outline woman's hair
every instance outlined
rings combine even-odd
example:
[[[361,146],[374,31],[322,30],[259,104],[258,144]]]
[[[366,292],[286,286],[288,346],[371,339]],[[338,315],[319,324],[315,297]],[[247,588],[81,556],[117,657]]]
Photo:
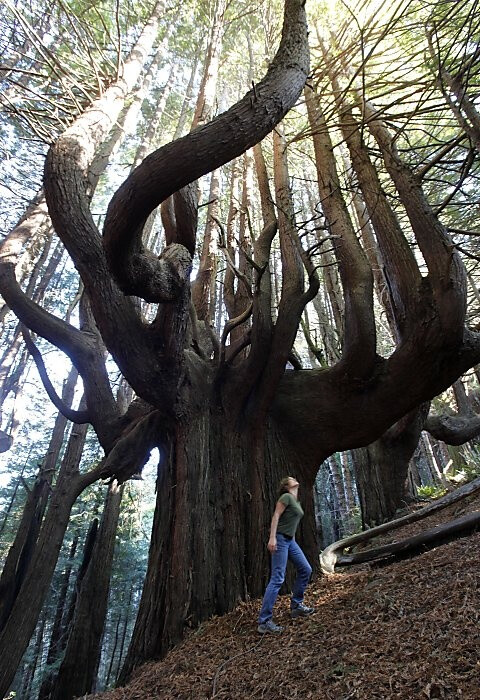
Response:
[[[289,476],[282,478],[279,484],[278,489],[279,495],[281,495],[285,493],[288,493],[289,487],[289,483],[291,478],[292,477]]]

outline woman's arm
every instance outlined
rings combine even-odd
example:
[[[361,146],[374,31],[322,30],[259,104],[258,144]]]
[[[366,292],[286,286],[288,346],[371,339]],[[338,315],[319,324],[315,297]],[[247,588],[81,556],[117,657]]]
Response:
[[[277,545],[276,541],[276,537],[278,522],[280,517],[286,508],[285,504],[277,500],[276,508],[272,517],[270,532],[270,536],[269,541],[267,546],[268,550],[272,553],[276,550]]]

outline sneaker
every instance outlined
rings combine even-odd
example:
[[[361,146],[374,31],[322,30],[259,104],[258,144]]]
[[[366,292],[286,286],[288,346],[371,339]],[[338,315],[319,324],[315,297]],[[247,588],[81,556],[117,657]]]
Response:
[[[315,609],[307,606],[301,603],[296,606],[291,608],[291,612],[290,613],[292,618],[299,617],[305,617],[310,615],[315,612]]]
[[[266,634],[270,633],[274,634],[278,634],[282,632],[284,628],[282,626],[275,624],[271,619],[266,622],[258,625],[258,632],[261,634]]]

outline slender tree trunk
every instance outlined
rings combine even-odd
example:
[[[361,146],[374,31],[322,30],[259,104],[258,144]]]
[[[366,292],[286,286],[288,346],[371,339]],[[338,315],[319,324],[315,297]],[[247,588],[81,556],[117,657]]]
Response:
[[[407,488],[408,495],[411,499],[415,499],[418,495],[418,489],[421,485],[421,480],[419,472],[417,466],[414,453],[409,463],[408,475]]]
[[[29,568],[7,621],[0,635],[0,696],[7,693],[19,663],[32,635],[40,615],[43,604],[48,591],[68,523],[71,509],[77,497],[90,482],[90,475],[79,475],[78,468],[83,448],[87,427],[83,425],[73,428],[56,485],[39,535],[36,549]]]
[[[67,700],[93,691],[100,657],[102,639],[106,615],[114,548],[123,488],[114,481],[109,488],[99,531],[96,537],[92,555],[78,592],[73,620],[70,630],[64,658],[60,667],[51,696],[51,700]]]
[[[11,510],[15,502],[18,489],[23,480],[23,474],[26,468],[28,460],[30,457],[31,451],[31,447],[27,457],[27,458],[16,481],[14,489],[8,505],[5,511],[4,516],[0,530],[0,536],[5,528]]]
[[[328,460],[328,464],[331,480],[331,489],[333,505],[332,517],[335,524],[335,530],[336,536],[340,539],[345,535],[345,531],[344,527],[346,511],[345,510],[345,501],[343,489],[343,485],[338,463],[334,454]]]
[[[201,43],[196,50],[187,87],[185,93],[185,95],[180,114],[174,134],[173,139],[174,140],[182,136],[188,116],[188,111],[192,98],[196,74],[201,51]]]
[[[72,569],[72,562],[75,556],[78,543],[78,534],[76,534],[71,544],[68,563],[61,577],[60,587],[48,650],[46,662],[46,674],[43,680],[39,691],[38,700],[49,700],[53,684],[53,676],[49,668],[56,663],[65,646],[64,639],[67,630],[64,623],[66,604]]]
[[[113,666],[118,645],[120,633],[120,626],[122,619],[121,613],[119,613],[115,627],[115,630],[113,642],[109,650],[109,657],[110,659],[105,679],[105,683],[104,686],[108,688],[110,680],[112,674]]]
[[[425,411],[416,411],[402,419],[391,428],[380,438],[366,447],[353,450],[353,454],[357,487],[359,494],[364,527],[371,527],[382,523],[392,518],[398,508],[405,504],[405,487],[408,470],[409,461],[413,454],[418,443],[425,416]]]
[[[115,674],[115,679],[118,680],[124,658],[124,654],[126,642],[127,632],[131,608],[132,603],[133,591],[133,587],[129,593],[128,601],[127,605],[122,633],[121,642]]]
[[[196,279],[192,286],[192,301],[195,307],[198,319],[210,324],[212,320],[212,304],[215,298],[215,281],[216,277],[218,244],[217,243],[217,226],[213,219],[219,215],[220,171],[215,169],[211,175],[207,216],[198,274]]]
[[[329,459],[329,465],[332,478],[338,506],[340,522],[343,530],[343,522],[345,519],[347,513],[347,509],[345,496],[344,485],[341,469],[336,455],[332,455]]]
[[[26,700],[32,697],[32,687],[35,674],[41,655],[42,645],[47,613],[45,612],[42,617],[41,621],[39,623],[33,649],[32,661],[28,666],[22,680],[21,698]]]
[[[340,457],[343,473],[345,488],[346,503],[347,511],[349,512],[355,507],[356,501],[353,482],[350,470],[349,459],[347,452],[341,452]]]
[[[216,226],[211,217],[218,216],[219,208],[220,174],[219,170],[214,170],[211,176],[208,211],[197,276],[192,286],[192,300],[199,320],[211,323],[212,292],[214,292],[217,253]],[[204,67],[203,74],[191,127],[192,130],[211,120],[214,115],[219,63],[223,40],[224,24],[224,16],[226,4],[225,0],[217,0]]]
[[[19,526],[14,540],[7,556],[0,580],[0,631],[7,621],[19,591],[28,573],[30,563],[34,555],[38,536],[48,501],[59,455],[63,443],[67,420],[60,412],[56,418],[48,449],[34,484],[28,495]],[[64,384],[62,397],[66,405],[71,405],[78,376],[78,372],[73,368]]]

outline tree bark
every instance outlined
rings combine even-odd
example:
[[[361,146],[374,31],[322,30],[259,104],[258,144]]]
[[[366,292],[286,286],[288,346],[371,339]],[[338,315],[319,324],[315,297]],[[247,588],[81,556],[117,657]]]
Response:
[[[19,591],[9,617],[0,635],[0,696],[6,694],[12,681],[19,663],[34,630],[47,594],[68,523],[71,509],[77,497],[92,480],[92,474],[79,475],[78,466],[82,452],[87,426],[75,426],[70,437],[69,444],[62,463],[62,467],[38,539],[38,543],[27,574]]]
[[[51,700],[70,700],[93,691],[100,657],[102,639],[106,615],[115,540],[123,488],[114,481],[109,487],[100,527],[96,537],[92,555],[78,591],[74,615],[68,637],[65,654],[50,696]]]
[[[357,489],[359,494],[364,527],[373,527],[391,519],[398,508],[405,505],[405,488],[409,462],[417,446],[425,417],[425,410],[413,412],[394,425],[378,439],[366,447],[353,450]]]
[[[63,442],[67,420],[62,414],[58,414],[55,423],[47,453],[41,466],[32,488],[29,492],[20,523],[14,540],[7,556],[0,580],[0,631],[4,627],[28,570],[35,551],[38,535],[47,505],[56,468],[57,462]],[[68,378],[65,383],[62,397],[67,405],[71,404],[78,375],[77,371],[72,369]]]
[[[39,691],[38,700],[49,700],[53,682],[53,676],[48,667],[56,663],[65,646],[64,641],[66,631],[64,622],[68,590],[70,582],[72,567],[72,561],[75,555],[78,543],[78,533],[73,538],[70,549],[68,563],[61,577],[61,581],[51,633],[45,667],[45,673]]]

